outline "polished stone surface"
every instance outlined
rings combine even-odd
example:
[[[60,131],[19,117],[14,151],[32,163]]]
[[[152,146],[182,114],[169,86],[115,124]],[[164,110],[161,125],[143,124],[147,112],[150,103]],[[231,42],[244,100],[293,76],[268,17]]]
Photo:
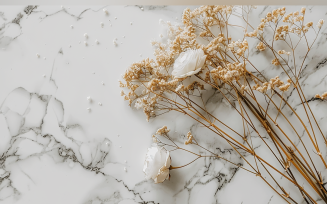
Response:
[[[183,143],[186,134],[190,129],[199,136],[207,133],[192,120],[183,116],[176,116],[174,121],[167,115],[147,122],[142,112],[130,108],[120,95],[121,88],[118,83],[121,75],[130,64],[146,57],[153,57],[153,49],[150,43],[151,38],[160,40],[159,34],[166,38],[166,31],[159,19],[175,22],[180,22],[183,9],[187,7],[196,8],[194,6],[57,6],[0,6],[0,176],[0,203],[39,204],[56,204],[60,203],[79,204],[83,203],[88,204],[113,203],[118,204],[143,203],[178,204],[210,204],[214,203],[227,204],[273,204],[282,203],[281,199],[259,179],[220,160],[201,159],[186,168],[171,172],[171,180],[160,184],[145,180],[142,169],[146,151],[152,142],[151,137],[160,126],[167,125],[176,141]],[[314,50],[310,55],[309,71],[305,71],[302,82],[305,86],[304,90],[308,98],[325,91],[326,62],[327,55],[324,48],[326,43],[326,31],[324,26],[321,34],[318,38]],[[202,139],[203,144],[218,151],[232,160],[239,161],[234,152],[221,146],[218,140],[210,137]],[[306,7],[314,23],[325,16],[327,6]],[[228,116],[226,120],[233,121],[233,112],[223,102],[215,107]],[[277,6],[259,6],[256,11],[253,18],[261,17]],[[173,163],[187,163],[193,159],[190,155],[173,156]],[[263,61],[265,73],[272,77],[281,72]],[[288,11],[299,9],[300,7],[287,6]],[[327,121],[321,112],[320,122]],[[103,12],[103,8],[108,9],[108,16]],[[118,45],[112,44],[115,38]],[[315,105],[324,106],[323,102]],[[89,38],[83,37],[86,32]]]

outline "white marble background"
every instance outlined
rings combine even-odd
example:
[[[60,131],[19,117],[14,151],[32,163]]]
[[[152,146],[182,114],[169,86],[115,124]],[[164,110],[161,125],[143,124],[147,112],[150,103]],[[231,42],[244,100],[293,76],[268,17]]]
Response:
[[[158,127],[166,125],[170,128],[176,141],[182,143],[188,130],[201,134],[201,129],[195,122],[180,115],[173,122],[170,115],[146,122],[142,112],[130,108],[120,95],[118,83],[120,76],[130,64],[145,57],[153,57],[153,50],[150,44],[151,39],[160,39],[159,35],[166,37],[164,27],[158,23],[160,19],[180,22],[182,12],[185,7],[195,8],[195,6],[59,6],[0,6],[0,204],[16,203],[23,204],[56,204],[60,203],[79,204],[98,204],[103,203],[128,204],[132,203],[189,204],[269,204],[283,203],[278,196],[259,179],[241,170],[236,169],[219,160],[199,160],[186,168],[171,172],[171,180],[158,185],[145,180],[142,170],[145,153],[152,141],[151,137]],[[311,61],[303,81],[308,98],[325,91],[326,83],[324,78],[327,74],[324,68],[327,61],[326,44],[326,27],[318,38],[315,49],[310,56]],[[202,140],[205,145],[232,159],[234,154],[230,149],[225,149],[213,138]],[[327,6],[309,7],[307,12],[315,23],[321,18],[325,18]],[[277,6],[259,6],[253,15],[256,20]],[[173,158],[173,164],[187,163],[193,159],[188,155],[180,155]],[[277,73],[270,64],[265,64],[265,73],[273,75]],[[84,44],[84,32],[89,35],[87,47]],[[228,115],[230,110],[222,102],[221,106]],[[301,7],[287,6],[288,11],[293,11]],[[109,15],[104,15],[103,8],[107,8]],[[116,37],[118,45],[114,46],[112,42]],[[86,100],[89,95],[92,99],[91,103]],[[324,122],[324,114],[319,118]],[[234,120],[231,113],[228,119]]]

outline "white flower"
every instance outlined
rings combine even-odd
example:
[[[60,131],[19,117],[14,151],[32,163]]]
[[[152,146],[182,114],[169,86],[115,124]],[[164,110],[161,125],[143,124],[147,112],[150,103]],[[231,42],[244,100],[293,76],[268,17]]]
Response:
[[[204,64],[205,63],[206,55],[204,55],[204,53],[202,49],[192,50],[194,49],[190,49],[185,52],[182,52],[179,56],[175,61],[172,74],[175,78],[182,78],[193,75],[199,72]]]
[[[152,143],[152,147],[148,148],[148,152],[147,152],[143,170],[145,174],[145,178],[149,180],[149,179],[153,179],[155,183],[160,183],[164,181],[165,179],[169,178],[169,168],[171,163],[171,159],[168,151],[166,151],[163,147],[159,147],[156,143]]]

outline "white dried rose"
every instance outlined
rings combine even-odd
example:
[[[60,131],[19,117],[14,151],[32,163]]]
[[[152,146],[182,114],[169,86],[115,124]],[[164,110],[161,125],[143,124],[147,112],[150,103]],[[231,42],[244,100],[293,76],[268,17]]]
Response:
[[[198,49],[194,50],[195,49],[190,49],[181,53],[179,56],[175,61],[173,68],[172,75],[176,78],[182,78],[193,75],[199,72],[204,64],[205,63],[206,55],[204,55],[204,53],[202,49]]]
[[[171,159],[168,151],[166,151],[163,147],[159,147],[156,143],[152,143],[152,147],[148,148],[148,152],[147,152],[143,170],[145,174],[145,178],[149,180],[149,179],[153,179],[155,183],[160,183],[169,178],[169,168],[171,163]]]

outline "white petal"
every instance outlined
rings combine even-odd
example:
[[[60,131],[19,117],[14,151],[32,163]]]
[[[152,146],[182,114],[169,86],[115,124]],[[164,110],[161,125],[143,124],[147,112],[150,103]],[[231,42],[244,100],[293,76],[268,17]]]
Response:
[[[176,78],[184,78],[188,76],[189,75],[184,74],[183,75],[175,76],[173,77]]]
[[[185,59],[184,60],[184,55],[187,53],[184,52],[183,51],[175,61],[174,66],[173,65],[174,70],[178,71],[182,68],[180,68],[183,63],[183,62]]]
[[[178,77],[174,77],[177,78],[182,78],[186,77],[191,76],[201,71],[201,68],[198,69],[194,71],[191,71],[182,75]]]
[[[202,68],[202,67],[204,64],[207,56],[205,55],[204,55],[198,60],[196,68],[197,67],[198,68]]]
[[[169,169],[163,168],[165,169],[161,169],[160,172],[159,174],[158,172],[158,174],[155,179],[154,178],[155,183],[160,183],[162,182],[169,177]]]
[[[171,160],[170,156],[169,151],[167,151],[165,165],[164,166],[168,169],[169,168],[171,164]]]
[[[161,148],[160,151],[160,168],[165,164],[166,160],[166,155],[169,153],[163,148]]]
[[[159,170],[162,165],[160,161],[161,161],[161,156],[159,152],[161,150],[155,145],[154,145],[150,148],[148,148],[148,152],[147,152],[143,170],[146,175],[146,179],[150,179],[150,178],[154,179],[156,176]]]
[[[158,173],[158,172],[162,165],[162,156],[159,149],[157,147],[157,150],[151,165],[151,171],[149,173],[151,174],[151,178],[154,179],[155,179],[155,178]]]
[[[196,69],[197,70],[190,72],[192,73],[188,73],[189,75],[187,76],[190,76],[196,74],[201,71],[202,68],[200,68]]]
[[[152,178],[155,182],[156,183],[160,183],[164,181],[169,175],[169,169],[171,161],[170,155],[168,151],[167,151],[162,147],[157,146],[157,144],[155,144],[150,148],[148,148],[148,150],[144,164],[143,170],[145,174],[145,178],[147,179],[151,179]]]
[[[193,71],[186,73],[185,76],[191,76],[195,74],[195,71]]]
[[[173,72],[172,70],[172,75],[176,77],[180,76],[180,75],[184,74],[185,70],[184,72],[185,68],[185,66],[183,65],[178,66],[180,67],[174,68]]]

